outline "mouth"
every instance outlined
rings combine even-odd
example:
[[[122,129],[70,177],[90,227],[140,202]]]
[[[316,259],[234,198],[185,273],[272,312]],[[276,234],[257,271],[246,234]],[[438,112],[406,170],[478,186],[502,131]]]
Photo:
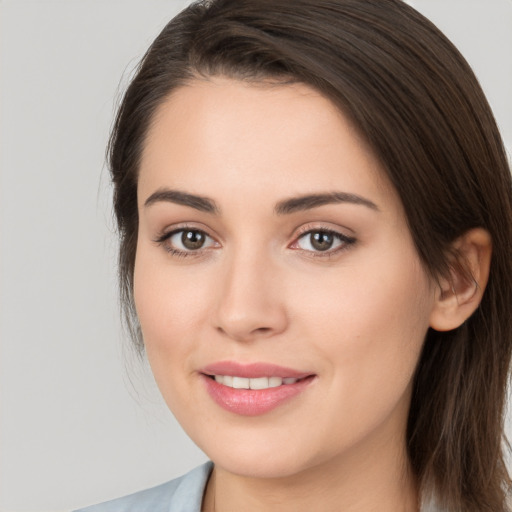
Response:
[[[245,365],[233,362],[219,362],[204,368],[199,372],[205,384],[207,393],[214,402],[225,410],[238,415],[247,416],[255,416],[265,414],[303,394],[317,378],[316,374],[264,363],[256,363]]]

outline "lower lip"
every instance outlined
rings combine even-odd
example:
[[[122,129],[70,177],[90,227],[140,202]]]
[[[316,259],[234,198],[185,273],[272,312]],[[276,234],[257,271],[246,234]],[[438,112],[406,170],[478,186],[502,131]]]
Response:
[[[257,416],[268,412],[276,408],[301,393],[310,385],[315,376],[306,377],[293,384],[282,385],[277,387],[260,390],[242,389],[237,389],[217,383],[214,379],[202,374],[202,377],[205,383],[207,391],[212,399],[221,407],[228,411],[239,415],[248,416]]]

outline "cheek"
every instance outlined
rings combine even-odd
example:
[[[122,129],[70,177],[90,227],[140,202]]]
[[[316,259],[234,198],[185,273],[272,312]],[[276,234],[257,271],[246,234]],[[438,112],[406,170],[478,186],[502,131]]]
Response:
[[[428,278],[415,256],[398,258],[390,254],[385,257],[380,257],[377,263],[367,261],[343,268],[341,272],[327,274],[323,276],[313,275],[310,280],[302,279],[290,296],[295,297],[296,319],[305,314],[317,334],[309,338],[324,340],[332,338],[349,339],[355,343],[359,338],[363,343],[372,342],[377,343],[379,339],[392,339],[400,345],[407,344],[415,338],[414,333],[426,332],[433,299]]]
[[[155,250],[146,250],[143,246],[138,249],[134,272],[134,300],[142,332],[146,355],[156,382],[165,401],[174,414],[181,419],[188,407],[185,397],[189,397],[192,378],[190,358],[198,344],[198,339],[205,337],[198,335],[198,326],[203,324],[201,319],[208,308],[206,301],[209,293],[204,293],[204,287],[198,290],[196,282],[186,269],[178,271],[165,263],[166,254],[155,257]]]
[[[396,254],[381,254],[378,264],[361,265],[361,272],[357,267],[348,268],[337,278],[326,280],[320,289],[318,280],[302,287],[302,295],[306,289],[308,307],[302,302],[296,308],[303,311],[302,329],[307,339],[314,343],[317,353],[322,355],[322,360],[327,361],[326,371],[332,378],[332,400],[353,404],[349,408],[366,417],[370,421],[370,415],[376,419],[394,407],[408,389],[412,379],[428,327],[433,298],[428,279],[414,253],[410,256],[400,257]]]
[[[154,248],[146,249],[142,243],[137,251],[134,273],[134,297],[136,309],[143,335],[146,352],[158,380],[158,368],[170,364],[177,365],[186,356],[185,351],[190,348],[190,339],[193,333],[197,339],[198,325],[203,325],[202,320],[209,309],[208,298],[211,294],[207,291],[210,285],[208,279],[198,280],[194,273],[193,266],[178,268],[166,264],[165,259],[167,255],[155,254]]]

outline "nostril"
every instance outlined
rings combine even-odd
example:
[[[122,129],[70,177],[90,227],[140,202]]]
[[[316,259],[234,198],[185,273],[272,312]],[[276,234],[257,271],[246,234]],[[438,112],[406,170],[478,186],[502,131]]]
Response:
[[[265,300],[260,303],[250,304],[245,303],[241,300],[236,303],[234,299],[230,301],[224,301],[215,312],[213,319],[215,329],[217,333],[239,341],[248,341],[254,338],[267,337],[285,331],[287,324],[287,316],[284,309],[278,304],[268,303]]]

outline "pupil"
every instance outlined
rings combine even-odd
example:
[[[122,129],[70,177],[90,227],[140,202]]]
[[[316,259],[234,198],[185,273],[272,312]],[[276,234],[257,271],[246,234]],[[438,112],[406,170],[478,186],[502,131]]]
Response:
[[[325,251],[331,248],[333,244],[333,235],[329,233],[321,232],[317,232],[312,234],[311,241],[312,246],[317,250],[321,251]]]
[[[195,231],[184,231],[181,238],[183,244],[187,249],[192,250],[201,248],[204,243],[204,236],[202,233]]]

